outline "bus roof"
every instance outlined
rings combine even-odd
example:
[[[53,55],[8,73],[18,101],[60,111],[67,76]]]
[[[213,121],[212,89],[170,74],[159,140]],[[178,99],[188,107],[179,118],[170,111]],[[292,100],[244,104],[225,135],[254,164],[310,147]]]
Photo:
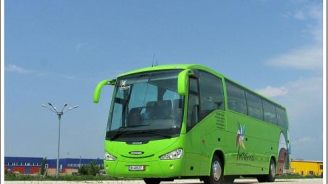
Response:
[[[223,75],[218,73],[211,69],[205,66],[196,64],[170,64],[168,65],[162,65],[147,67],[139,69],[138,69],[119,75],[119,77],[132,74],[146,72],[153,71],[164,70],[181,69],[202,69],[208,71],[217,75],[223,76]]]
[[[152,71],[166,70],[179,69],[196,69],[206,71],[219,77],[224,78],[238,85],[247,90],[252,92],[261,97],[264,99],[268,100],[268,101],[277,105],[286,110],[287,109],[283,106],[258,93],[246,87],[231,79],[226,77],[222,74],[210,68],[203,65],[195,64],[171,64],[167,65],[164,65],[152,66],[138,69],[127,72],[119,75],[118,77],[120,77],[128,75],[140,73]]]

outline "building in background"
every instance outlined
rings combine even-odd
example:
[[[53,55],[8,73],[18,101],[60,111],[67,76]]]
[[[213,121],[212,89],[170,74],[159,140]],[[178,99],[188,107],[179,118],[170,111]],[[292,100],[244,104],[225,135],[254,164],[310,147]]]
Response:
[[[14,173],[26,174],[27,175],[35,174],[39,174],[41,170],[41,166],[43,158],[41,157],[5,157],[5,161],[4,165],[6,171]],[[60,174],[64,175],[67,174],[77,173],[79,168],[84,165],[90,164],[91,162],[95,162],[95,164],[102,168],[103,166],[103,160],[101,159],[94,159],[74,158],[62,158],[64,159],[60,159],[59,166],[59,170]],[[48,175],[55,175],[56,173],[56,166],[57,160],[55,159],[47,159],[45,166],[47,174]]]
[[[5,164],[4,162],[5,169],[6,171],[14,173],[27,174],[38,174],[40,173],[41,165],[43,158],[41,157],[5,157]]]
[[[92,159],[74,158],[63,158],[65,159],[60,159],[59,166],[59,173],[64,174],[70,174],[77,173],[79,168],[84,165],[87,165],[91,163],[91,162],[95,162],[95,164],[102,168],[103,166],[103,160],[101,159]],[[57,160],[55,159],[49,159],[46,166],[48,175],[55,175],[56,173],[56,166]]]
[[[299,174],[305,176],[311,175],[314,176],[323,176],[323,162],[321,161],[317,161],[299,160],[292,160],[291,163],[291,172],[295,174]]]

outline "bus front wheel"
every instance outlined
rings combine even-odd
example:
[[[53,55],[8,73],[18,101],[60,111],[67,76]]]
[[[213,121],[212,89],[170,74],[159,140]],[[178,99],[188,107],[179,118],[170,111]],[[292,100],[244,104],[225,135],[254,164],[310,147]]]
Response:
[[[144,181],[146,184],[158,184],[162,181],[160,179],[154,178],[145,178]]]
[[[211,167],[211,171],[210,176],[204,177],[204,184],[223,184],[223,166],[222,162],[218,156],[214,155],[213,159],[212,160]]]

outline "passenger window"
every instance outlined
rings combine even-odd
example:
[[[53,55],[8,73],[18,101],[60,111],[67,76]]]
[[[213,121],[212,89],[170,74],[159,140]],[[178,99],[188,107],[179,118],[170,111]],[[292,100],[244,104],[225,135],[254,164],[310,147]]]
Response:
[[[115,130],[122,126],[124,122],[122,122],[122,112],[121,114],[123,106],[123,105],[118,103],[114,106],[113,111],[113,116],[112,121],[115,122],[119,122],[117,123],[112,125],[112,130]],[[108,124],[107,131],[109,131],[111,129],[110,124]]]
[[[180,96],[174,91],[169,90],[165,90],[163,97],[163,100],[175,100],[180,99]]]
[[[252,116],[253,117],[258,119],[263,120],[263,115],[262,102],[260,97],[252,93],[248,92],[246,92],[247,105],[248,111],[248,115]]]
[[[132,90],[128,108],[131,109],[138,107],[140,107],[141,104],[144,104],[144,102],[155,101],[158,99],[158,86],[156,86],[146,83],[137,83],[133,85],[134,90]],[[144,98],[140,98],[141,95],[142,97],[142,94],[146,94]]]
[[[242,113],[247,114],[247,108],[246,103],[245,94],[244,90],[237,86],[237,85],[230,83],[232,82],[227,81],[227,85],[228,99],[228,105],[229,109],[234,110],[234,111]]]
[[[180,97],[177,93],[170,90],[166,90],[163,96],[163,100],[166,101],[171,101],[172,105],[172,109],[171,114],[172,118],[176,120],[176,124],[180,123],[182,119],[183,109],[183,99],[180,99]],[[177,85],[176,83],[175,85]]]
[[[262,100],[264,113],[264,121],[267,121],[273,123],[277,123],[276,113],[275,110],[275,106],[271,103],[265,100]]]
[[[218,78],[208,73],[204,72],[199,72],[199,77],[200,97],[200,120],[207,116],[210,113],[214,110],[219,109],[224,109],[224,99],[221,79]]]
[[[194,78],[190,78],[189,81],[189,91],[188,106],[188,110],[187,127],[187,131],[188,131],[194,127],[196,125],[199,120],[199,97],[198,84],[198,80]]]
[[[286,112],[283,108],[279,107],[276,107],[277,117],[277,121],[279,125],[280,126],[286,128],[287,128],[287,117]]]

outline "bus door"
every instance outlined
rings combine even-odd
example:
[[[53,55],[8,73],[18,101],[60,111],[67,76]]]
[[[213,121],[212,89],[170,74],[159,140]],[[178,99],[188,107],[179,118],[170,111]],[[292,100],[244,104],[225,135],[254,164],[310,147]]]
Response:
[[[190,76],[189,83],[189,87],[188,102],[187,109],[186,140],[186,155],[187,159],[186,172],[187,175],[198,175],[200,170],[202,149],[203,151],[204,149],[200,146],[202,146],[201,142],[203,134],[203,133],[198,130],[196,125],[199,123],[199,106],[200,108],[199,94],[198,79],[191,77]]]

